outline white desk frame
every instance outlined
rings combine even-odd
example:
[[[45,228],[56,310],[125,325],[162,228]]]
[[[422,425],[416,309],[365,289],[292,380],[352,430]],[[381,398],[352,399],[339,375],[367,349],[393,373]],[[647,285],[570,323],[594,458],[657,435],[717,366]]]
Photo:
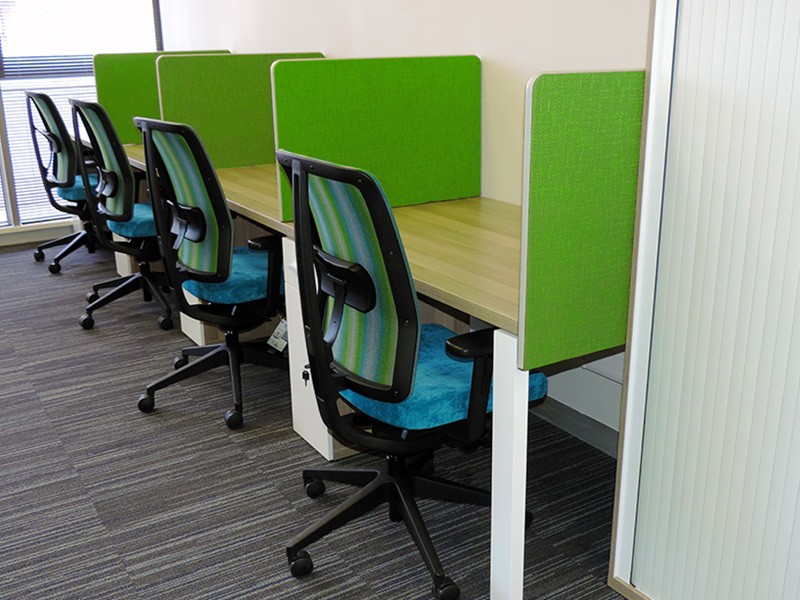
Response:
[[[528,412],[529,407],[528,390],[529,373],[517,368],[517,336],[498,328],[494,333],[493,396],[504,400],[494,402],[493,413],[491,507],[490,596],[491,600],[521,600],[523,596],[523,575],[524,563]]]

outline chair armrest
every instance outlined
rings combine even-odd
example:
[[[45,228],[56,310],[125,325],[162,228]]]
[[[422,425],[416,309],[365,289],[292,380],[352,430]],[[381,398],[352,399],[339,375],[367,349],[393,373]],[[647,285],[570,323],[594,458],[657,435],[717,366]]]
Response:
[[[467,333],[455,336],[447,340],[446,345],[446,350],[449,355],[455,358],[470,359],[491,354],[493,350],[493,336],[494,328],[488,328]]]
[[[447,353],[454,358],[473,360],[473,367],[467,416],[465,420],[451,425],[445,432],[446,437],[464,450],[471,451],[484,444],[486,414],[493,367],[493,339],[494,327],[475,331],[453,337],[447,340],[445,348]]]
[[[267,233],[264,235],[248,240],[247,244],[251,250],[262,251],[273,251],[281,249],[281,238],[283,237],[276,233]]]

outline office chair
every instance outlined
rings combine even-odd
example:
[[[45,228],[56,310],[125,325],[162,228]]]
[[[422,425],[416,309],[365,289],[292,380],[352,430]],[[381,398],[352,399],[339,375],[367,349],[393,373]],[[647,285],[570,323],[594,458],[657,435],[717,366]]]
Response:
[[[288,360],[264,342],[241,342],[238,335],[264,323],[276,315],[282,295],[282,257],[280,235],[268,235],[249,242],[247,247],[233,247],[232,221],[223,192],[206,151],[196,132],[189,126],[136,117],[133,122],[142,130],[148,179],[166,269],[172,283],[174,297],[182,313],[221,329],[225,336],[224,343],[185,348],[174,363],[176,371],[148,385],[144,394],[139,398],[138,407],[143,412],[154,411],[154,392],[218,366],[229,366],[235,406],[226,413],[224,419],[229,428],[236,429],[243,424],[240,364],[249,363],[288,369]],[[201,300],[201,304],[189,303],[182,290]],[[188,361],[189,356],[198,356],[192,363]]]
[[[431,476],[432,451],[445,441],[470,449],[482,442],[487,410],[491,410],[492,330],[457,336],[440,325],[420,325],[416,295],[404,250],[390,209],[377,182],[365,172],[281,151],[276,156],[292,184],[297,262],[302,314],[309,352],[309,366],[322,419],[335,436],[348,445],[360,447],[387,457],[384,465],[370,469],[305,469],[303,479],[307,495],[313,498],[325,492],[324,479],[362,487],[357,493],[292,539],[286,549],[292,575],[302,578],[314,569],[305,547],[385,502],[389,504],[389,519],[405,523],[432,577],[435,599],[452,600],[459,597],[459,587],[444,573],[414,497],[486,506],[491,502],[488,492]],[[537,372],[530,377],[530,398],[544,397],[547,379]],[[354,412],[340,410],[343,400]]]
[[[151,271],[150,263],[160,259],[160,255],[153,212],[150,204],[136,202],[138,187],[119,138],[104,108],[96,103],[70,99],[78,156],[78,162],[87,190],[87,204],[97,238],[104,247],[134,258],[138,264],[138,273],[116,278],[93,285],[86,297],[88,304],[78,323],[85,329],[91,329],[95,324],[93,314],[97,309],[138,290],[142,291],[144,302],[156,300],[164,312],[157,321],[161,329],[168,330],[173,327],[171,308],[161,290],[167,288],[167,280],[163,273]],[[81,140],[81,124],[88,135],[92,162],[87,161],[87,151]],[[91,180],[93,171],[99,183],[95,186],[87,185]],[[112,288],[100,297],[100,290]]]
[[[61,271],[61,260],[81,247],[85,247],[89,253],[94,253],[97,242],[87,207],[83,178],[77,176],[77,154],[75,146],[59,113],[52,99],[47,94],[25,91],[27,112],[36,157],[39,170],[49,202],[56,210],[79,217],[83,230],[47,242],[38,246],[34,253],[34,258],[38,263],[45,259],[44,249],[65,246],[56,256],[48,267],[49,273],[56,274]],[[42,151],[40,137],[47,141],[46,151]],[[96,177],[91,176],[90,185],[97,185]],[[38,115],[38,120],[34,116],[34,110]]]

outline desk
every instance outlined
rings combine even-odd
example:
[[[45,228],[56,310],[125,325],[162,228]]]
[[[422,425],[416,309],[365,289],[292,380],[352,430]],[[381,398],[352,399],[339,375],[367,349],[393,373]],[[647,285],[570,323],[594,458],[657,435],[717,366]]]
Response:
[[[520,207],[487,198],[477,197],[397,208],[393,210],[407,255],[417,292],[514,334],[517,330],[520,245]],[[258,165],[254,166],[218,169],[217,174],[232,211],[259,224],[293,238],[293,223],[280,221],[278,190],[275,165]],[[144,148],[138,146],[125,146],[132,166],[144,170]]]
[[[527,454],[528,373],[517,369],[517,344],[520,241],[520,207],[485,198],[477,197],[398,208],[394,212],[417,291],[500,328],[495,332],[494,397],[505,399],[494,403],[492,473],[491,544],[491,598],[496,600],[521,599],[524,551],[524,515]],[[277,175],[275,164],[221,169],[216,172],[233,211],[292,239],[294,225],[280,221]],[[144,154],[141,146],[127,146],[127,153],[134,167],[144,169]]]

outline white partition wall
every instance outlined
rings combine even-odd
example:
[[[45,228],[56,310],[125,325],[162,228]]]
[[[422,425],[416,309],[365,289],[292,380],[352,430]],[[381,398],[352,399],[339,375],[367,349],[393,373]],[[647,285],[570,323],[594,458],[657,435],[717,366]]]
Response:
[[[671,600],[800,599],[800,185],[800,2],[793,0],[656,0],[651,91],[637,270],[614,545],[610,583],[629,597]]]

